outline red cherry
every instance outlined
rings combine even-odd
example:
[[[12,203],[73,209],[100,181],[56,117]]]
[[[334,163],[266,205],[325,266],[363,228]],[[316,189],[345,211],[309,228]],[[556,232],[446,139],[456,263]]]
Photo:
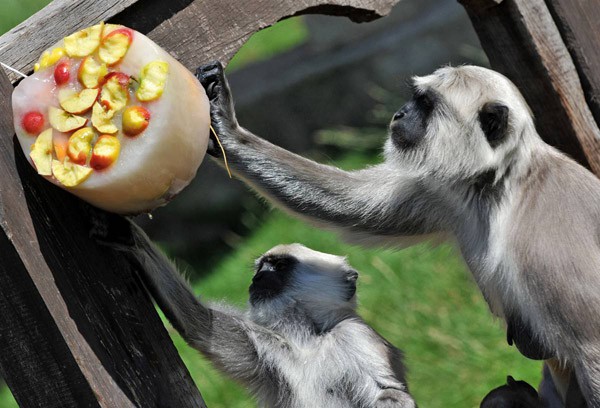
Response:
[[[70,65],[69,61],[63,61],[59,63],[58,63],[54,71],[54,75],[55,81],[57,85],[62,85],[68,82],[70,77]]]
[[[32,111],[25,114],[22,120],[22,126],[27,133],[37,135],[42,131],[44,124],[44,116],[40,112]]]

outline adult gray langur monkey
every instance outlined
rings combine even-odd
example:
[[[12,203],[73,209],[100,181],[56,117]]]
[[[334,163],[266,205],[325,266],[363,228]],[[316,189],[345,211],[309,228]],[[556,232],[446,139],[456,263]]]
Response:
[[[582,166],[542,141],[535,128],[531,111],[517,88],[501,74],[476,66],[443,67],[431,75],[413,78],[414,97],[393,116],[384,150],[385,162],[362,170],[348,172],[303,158],[271,144],[241,127],[236,120],[232,99],[221,64],[217,62],[198,68],[197,75],[206,90],[211,103],[212,124],[222,143],[232,170],[257,191],[282,208],[317,225],[335,230],[352,242],[389,245],[404,245],[438,234],[453,236],[492,312],[506,321],[509,343],[514,343],[524,356],[547,360],[555,384],[564,402],[573,372],[589,407],[600,408],[600,181]],[[211,155],[220,156],[218,148],[210,148]]]
[[[138,254],[143,279],[155,299],[175,328],[190,345],[200,351],[222,372],[246,386],[264,407],[291,408],[412,408],[416,406],[407,389],[401,352],[383,338],[357,315],[355,291],[358,274],[343,257],[318,252],[297,244],[276,246],[257,260],[250,288],[249,309],[245,312],[223,305],[206,306],[198,300],[172,264],[154,247],[149,247],[142,231],[134,225],[135,249],[125,248]],[[137,252],[136,246],[146,249]]]

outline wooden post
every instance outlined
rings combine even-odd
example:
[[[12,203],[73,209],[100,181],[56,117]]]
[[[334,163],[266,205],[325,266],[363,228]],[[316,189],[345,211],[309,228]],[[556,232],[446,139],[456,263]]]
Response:
[[[543,0],[458,0],[464,5],[493,68],[510,78],[519,88],[524,95],[534,113],[538,132],[546,141],[562,150],[600,175],[600,132],[588,105],[576,67],[550,11]],[[593,2],[585,0],[575,0],[564,2],[549,0],[550,3],[568,3],[568,7],[573,7],[574,3],[584,4]],[[585,49],[585,59],[590,55],[598,55],[591,45]],[[563,24],[563,31],[576,28]],[[593,99],[593,92],[588,92],[588,100]],[[600,6],[598,2],[594,1],[595,6]]]
[[[131,221],[90,206],[38,176],[23,154],[14,134],[10,101],[15,74],[0,73],[0,249],[0,371],[21,407],[204,407],[204,402],[169,338],[136,271],[140,263],[94,240],[94,232],[127,240]],[[0,38],[0,54],[3,62],[23,72],[29,72],[40,53],[65,35],[103,19],[124,24],[147,34],[192,70],[202,63],[214,59],[226,62],[252,33],[288,16],[310,12],[321,12],[347,16],[357,21],[368,21],[387,13],[398,0],[282,0],[258,0],[252,3],[235,0],[176,0],[172,1],[156,0],[56,1]]]

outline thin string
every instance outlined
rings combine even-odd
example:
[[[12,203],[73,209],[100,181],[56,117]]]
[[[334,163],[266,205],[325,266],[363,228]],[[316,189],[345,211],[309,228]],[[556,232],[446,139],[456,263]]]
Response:
[[[23,78],[27,78],[28,76],[17,70],[1,62],[0,61],[0,65],[1,65],[5,68],[23,77]]]
[[[224,162],[225,166],[229,176],[229,178],[232,178],[232,176],[228,163],[225,151],[217,134],[212,125],[209,125],[210,129],[214,135],[216,139],[223,154]]]

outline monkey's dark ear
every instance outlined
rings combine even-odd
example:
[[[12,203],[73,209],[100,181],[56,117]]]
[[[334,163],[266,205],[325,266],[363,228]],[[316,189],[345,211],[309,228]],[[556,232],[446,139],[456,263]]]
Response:
[[[508,127],[508,114],[509,110],[507,106],[497,102],[489,102],[483,106],[479,113],[479,119],[481,127],[491,147],[495,147],[503,141],[506,135]]]
[[[346,280],[347,280],[349,286],[348,287],[346,294],[346,300],[350,300],[355,295],[356,291],[356,282],[358,278],[358,273],[355,269],[350,269],[348,272]]]

